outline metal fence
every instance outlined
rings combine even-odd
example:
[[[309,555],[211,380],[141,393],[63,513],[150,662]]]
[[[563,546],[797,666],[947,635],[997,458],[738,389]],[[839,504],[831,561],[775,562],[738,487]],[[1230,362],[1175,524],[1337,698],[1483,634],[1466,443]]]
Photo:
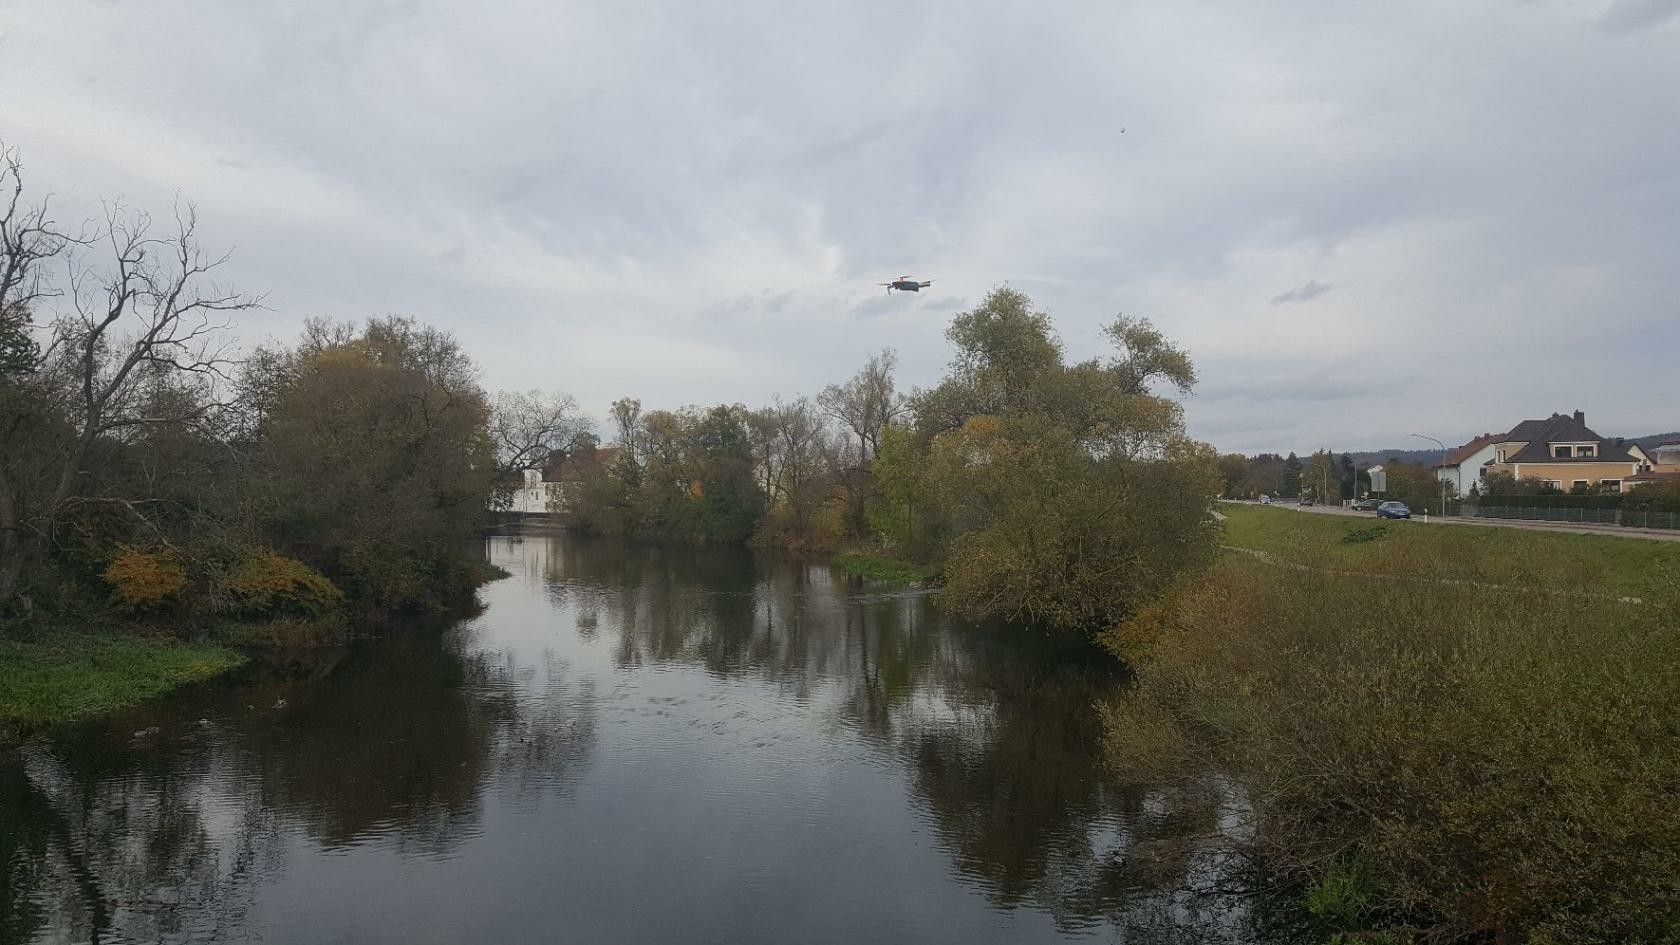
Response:
[[[1466,506],[1463,513],[1469,516],[1498,519],[1608,525],[1635,528],[1680,529],[1680,513],[1640,510],[1560,508],[1552,507],[1506,507],[1485,506]]]

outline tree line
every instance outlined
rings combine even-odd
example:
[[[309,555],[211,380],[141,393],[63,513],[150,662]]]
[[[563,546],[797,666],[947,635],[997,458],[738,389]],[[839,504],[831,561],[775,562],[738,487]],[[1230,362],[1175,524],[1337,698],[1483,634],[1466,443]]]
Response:
[[[738,404],[651,411],[630,397],[612,405],[616,449],[607,461],[590,463],[561,508],[572,525],[604,534],[761,543],[803,549],[860,548],[932,566],[943,574],[942,600],[961,613],[1030,619],[1057,626],[1095,629],[1125,618],[1187,568],[1207,562],[1215,546],[1211,501],[1221,492],[1215,454],[1185,434],[1181,406],[1156,387],[1188,392],[1196,379],[1189,357],[1144,320],[1120,317],[1106,327],[1114,355],[1070,363],[1048,317],[1017,291],[1002,287],[953,320],[947,332],[954,354],[947,375],[930,389],[899,393],[890,349],[871,358],[853,377],[812,397],[779,400],[756,410]]]
[[[1370,466],[1357,464],[1350,453],[1322,449],[1302,458],[1292,451],[1286,455],[1261,453],[1250,456],[1238,453],[1222,454],[1218,461],[1222,484],[1222,496],[1231,499],[1254,499],[1264,495],[1279,498],[1309,497],[1316,501],[1337,502],[1371,496]],[[1386,486],[1381,498],[1402,500],[1421,508],[1423,501],[1439,498],[1440,484],[1432,468],[1395,457],[1381,464],[1386,476]]]
[[[948,326],[953,357],[946,375],[928,390],[899,391],[892,350],[876,353],[848,380],[755,409],[738,404],[658,409],[627,397],[612,404],[607,445],[567,394],[487,392],[476,364],[450,335],[402,317],[308,322],[297,342],[237,353],[231,343],[235,319],[263,301],[220,284],[222,257],[205,250],[191,206],[163,221],[113,204],[98,221],[73,229],[56,225],[46,203],[25,201],[21,161],[10,151],[0,169],[0,443],[0,616],[121,611],[150,618],[305,617],[347,608],[374,612],[445,607],[485,577],[469,555],[470,541],[510,499],[525,469],[569,469],[568,524],[601,534],[701,542],[747,542],[803,550],[853,549],[918,563],[943,574],[945,600],[957,610],[1094,630],[1125,618],[1187,568],[1207,562],[1215,546],[1211,502],[1222,490],[1214,451],[1186,436],[1180,404],[1161,391],[1189,392],[1196,378],[1189,357],[1144,320],[1119,317],[1106,327],[1112,355],[1070,362],[1048,317],[1017,291],[999,288]]]

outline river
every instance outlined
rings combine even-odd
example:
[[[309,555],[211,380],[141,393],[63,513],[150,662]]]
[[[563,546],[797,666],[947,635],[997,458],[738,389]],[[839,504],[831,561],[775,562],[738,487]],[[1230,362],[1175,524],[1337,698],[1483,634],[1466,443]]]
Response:
[[[1094,703],[1124,681],[1097,653],[1020,628],[962,623],[939,613],[925,593],[861,585],[817,564],[738,551],[634,547],[536,532],[486,539],[485,555],[513,575],[481,590],[482,612],[447,626],[408,628],[359,646],[331,672],[255,678],[188,691],[110,721],[60,727],[0,756],[0,942],[727,943],[1242,941],[1240,909],[1201,890],[1213,879],[1212,858],[1193,849],[1140,862],[1139,853],[1179,817],[1155,792],[1119,789],[1104,778]]]

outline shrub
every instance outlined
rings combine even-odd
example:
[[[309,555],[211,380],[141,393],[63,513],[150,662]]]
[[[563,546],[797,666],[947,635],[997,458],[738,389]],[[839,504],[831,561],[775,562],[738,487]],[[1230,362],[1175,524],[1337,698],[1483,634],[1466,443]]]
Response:
[[[1371,525],[1373,526],[1355,527],[1348,529],[1341,539],[1344,544],[1360,544],[1381,539],[1387,532],[1387,526],[1381,525]]]
[[[1672,813],[1672,791],[1680,776],[1680,591],[1671,580],[1640,605],[1611,599],[1590,580],[1553,575],[1548,587],[1491,588],[1478,568],[1436,582],[1438,561],[1405,560],[1403,543],[1382,542],[1386,554],[1370,575],[1336,575],[1234,556],[1222,560],[1173,604],[1128,693],[1107,711],[1110,757],[1125,781],[1205,787],[1214,774],[1241,784],[1253,821],[1241,844],[1276,879],[1295,884],[1324,921],[1343,924],[1364,915],[1367,929],[1342,928],[1344,942],[1383,928],[1414,930],[1427,939],[1602,943],[1680,941],[1680,820]]]
[[[151,551],[122,544],[101,576],[112,589],[114,597],[124,607],[134,610],[154,610],[176,601],[188,583],[186,570],[173,551]]]
[[[226,579],[225,586],[233,601],[231,611],[250,616],[318,616],[337,611],[344,603],[343,593],[326,578],[303,562],[263,550],[248,557],[238,565]]]

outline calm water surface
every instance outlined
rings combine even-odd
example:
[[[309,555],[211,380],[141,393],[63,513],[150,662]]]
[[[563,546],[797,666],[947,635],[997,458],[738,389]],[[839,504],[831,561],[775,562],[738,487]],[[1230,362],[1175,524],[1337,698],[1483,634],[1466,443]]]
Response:
[[[611,943],[1042,942],[1076,938],[1139,942],[1242,940],[1229,904],[1187,890],[1206,885],[1209,869],[1195,854],[1140,872],[1133,852],[1172,819],[1149,792],[1121,792],[1103,780],[1093,703],[1120,683],[1110,666],[1083,649],[1056,645],[1024,630],[964,624],[939,614],[924,595],[865,587],[814,565],[732,552],[635,548],[535,533],[487,540],[486,555],[514,575],[483,589],[484,612],[449,628],[404,633],[360,649],[324,677],[202,689],[108,723],[62,728],[0,757],[0,942],[104,942],[431,943],[550,941]]]

